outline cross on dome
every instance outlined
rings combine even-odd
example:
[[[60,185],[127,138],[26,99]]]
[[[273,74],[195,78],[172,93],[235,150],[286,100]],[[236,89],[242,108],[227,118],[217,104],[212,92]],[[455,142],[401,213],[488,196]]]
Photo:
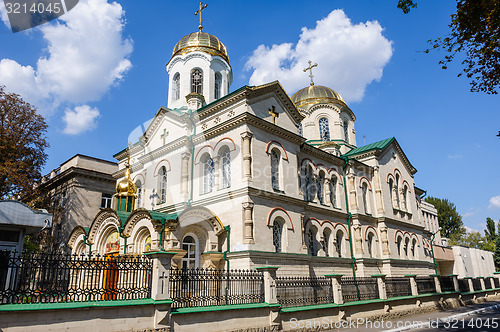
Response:
[[[314,76],[312,74],[312,68],[319,66],[315,63],[316,64],[312,65],[312,61],[310,60],[307,62],[309,63],[309,67],[308,67],[302,70],[305,72],[308,70],[310,71],[310,74],[309,74],[311,81],[310,85],[312,86],[314,85],[313,78]]]
[[[201,33],[203,28],[202,23],[202,10],[206,8],[207,8],[207,4],[204,4],[204,6],[202,1],[200,1],[199,4],[199,10],[197,10],[194,14],[194,15],[198,15],[199,13],[199,29]]]

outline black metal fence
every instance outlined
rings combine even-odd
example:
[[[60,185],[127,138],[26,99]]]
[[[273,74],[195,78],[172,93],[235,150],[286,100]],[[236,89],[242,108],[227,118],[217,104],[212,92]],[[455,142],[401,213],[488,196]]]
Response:
[[[439,279],[441,287],[441,291],[444,292],[455,291],[455,288],[452,276],[439,276]]]
[[[150,298],[151,284],[152,264],[147,258],[140,256],[121,256],[117,257],[101,256],[48,254],[44,253],[32,254],[3,251],[0,254],[0,304],[13,303],[41,303],[139,299]]]
[[[494,287],[496,288],[500,288],[500,279],[495,277],[496,278],[493,278],[494,283]]]
[[[436,288],[435,284],[434,277],[416,277],[417,288],[418,290],[418,294],[434,293],[436,292]]]
[[[171,268],[170,273],[169,285],[170,299],[174,302],[172,308],[188,307],[210,306],[232,304],[244,304],[264,302],[264,284],[263,273],[259,271],[247,270],[230,270],[229,272],[225,270],[207,269],[179,269]]]
[[[351,277],[341,277],[342,296],[344,302],[357,301],[365,300],[378,299],[379,295],[378,286],[376,278],[368,277],[359,277],[355,278]]]
[[[482,290],[481,282],[479,278],[473,278],[472,280],[474,289],[472,290],[477,291]]]
[[[334,302],[332,290],[332,286],[330,278],[322,277],[277,277],[276,282],[277,297],[278,301],[282,307],[293,307],[319,304],[332,303]]]
[[[460,292],[468,292],[470,291],[469,287],[469,283],[467,279],[458,279],[459,288]]]
[[[388,298],[395,297],[404,296],[408,296],[412,295],[410,280],[408,277],[388,277],[385,279],[386,285],[386,293]]]
[[[484,278],[485,288],[486,289],[491,289],[493,288],[491,282],[491,278]]]

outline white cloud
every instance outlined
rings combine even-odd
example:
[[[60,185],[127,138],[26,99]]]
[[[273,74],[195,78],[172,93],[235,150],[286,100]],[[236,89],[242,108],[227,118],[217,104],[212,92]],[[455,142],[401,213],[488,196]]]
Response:
[[[386,39],[382,34],[383,29],[377,21],[369,21],[365,23],[352,24],[350,20],[342,10],[334,10],[325,18],[318,21],[314,29],[303,28],[297,44],[287,43],[270,46],[260,45],[246,63],[246,68],[253,71],[249,81],[252,86],[275,80],[279,80],[290,94],[308,85],[308,77],[302,70],[308,66],[308,59],[319,65],[313,70],[315,84],[328,86],[341,94],[345,100],[358,101],[362,99],[367,85],[375,80],[380,80],[384,67],[392,57],[392,42]]]
[[[489,208],[500,208],[500,194],[499,196],[495,196],[491,198],[490,197],[489,204],[490,202]]]
[[[63,132],[67,134],[73,135],[77,135],[95,128],[97,119],[100,115],[99,109],[95,108],[91,108],[87,105],[74,107],[74,110],[68,109],[65,110],[65,114],[62,120],[65,122],[66,126]]]
[[[463,156],[458,154],[454,155],[448,155],[448,159],[459,159],[463,158]]]
[[[474,214],[474,212],[468,212],[462,215],[463,218],[467,218],[473,216]]]
[[[47,43],[46,54],[38,59],[35,67],[22,65],[13,60],[7,59],[0,60],[0,84],[5,85],[7,90],[20,94],[24,99],[38,107],[44,115],[49,114],[60,105],[86,103],[99,100],[112,86],[121,80],[126,73],[132,66],[129,57],[133,49],[132,40],[122,36],[124,21],[124,12],[120,4],[115,2],[109,3],[105,0],[81,0],[77,6],[54,23],[45,24],[39,27]]]

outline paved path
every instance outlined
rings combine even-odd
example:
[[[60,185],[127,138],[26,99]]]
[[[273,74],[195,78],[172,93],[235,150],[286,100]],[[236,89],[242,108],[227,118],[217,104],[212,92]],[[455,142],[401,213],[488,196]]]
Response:
[[[393,332],[400,331],[466,331],[467,325],[462,330],[462,320],[467,321],[472,317],[481,318],[486,322],[488,317],[491,324],[495,317],[499,325],[497,328],[490,330],[500,331],[500,305],[500,301],[489,301],[483,303],[470,305],[442,311],[436,311],[418,315],[408,316],[397,319],[386,321],[379,321],[367,322],[359,320],[350,322],[351,326],[347,325],[342,328],[335,328],[328,331],[340,331],[344,332],[365,331],[389,331]],[[488,331],[488,329],[481,328],[477,329],[478,323],[475,328],[467,331]],[[456,321],[461,326],[456,325],[454,329],[452,325]],[[449,318],[450,324],[442,323]],[[431,321],[431,326],[427,325]],[[438,319],[442,322],[439,324]]]

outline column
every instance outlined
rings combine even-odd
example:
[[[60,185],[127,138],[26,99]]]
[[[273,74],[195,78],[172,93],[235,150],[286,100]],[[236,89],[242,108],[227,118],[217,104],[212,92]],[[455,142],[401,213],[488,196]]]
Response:
[[[388,230],[387,227],[384,222],[380,222],[379,224],[379,228],[381,236],[382,246],[382,252],[383,256],[390,256],[389,243],[387,231]]]
[[[243,180],[246,181],[251,181],[252,179],[252,171],[251,166],[252,162],[251,149],[251,139],[253,135],[251,132],[247,131],[242,133],[241,132],[242,142],[242,147],[243,169]]]
[[[305,241],[305,223],[304,221],[305,215],[304,213],[300,213],[301,232],[302,249],[307,249],[307,247]]]
[[[476,278],[480,279],[481,287],[482,290],[485,290],[486,289],[484,279],[484,277],[478,277]]]
[[[434,278],[435,283],[436,293],[442,293],[440,282],[439,275],[437,274],[432,274],[434,275],[429,275]]]
[[[458,280],[458,275],[454,274],[449,275],[452,277],[455,291],[460,291]]]
[[[332,291],[334,299],[334,303],[337,304],[343,304],[342,290],[341,285],[341,280],[342,274],[338,274],[332,273],[334,274],[328,274],[324,276],[331,279]]]
[[[325,177],[324,188],[324,196],[325,194],[324,202],[326,205],[331,206],[330,193],[331,195],[330,188],[330,179],[326,179]]]
[[[465,277],[463,278],[468,280],[469,292],[473,292],[474,291],[474,287],[472,279],[472,277]]]
[[[152,260],[153,265],[152,276],[152,281],[151,298],[154,300],[167,300],[169,297],[169,278],[171,263],[172,258],[176,255],[176,253],[170,252],[159,252],[150,252],[144,253],[148,258]]]
[[[188,189],[189,183],[188,179],[189,175],[189,163],[190,153],[185,152],[181,154],[181,195],[183,200],[186,201],[189,199],[189,194]]]
[[[243,203],[242,203],[244,219],[244,243],[247,244],[253,244],[255,243],[253,233],[254,224],[253,221],[253,210],[254,204],[251,202],[245,202]]]
[[[277,304],[278,302],[277,298],[276,283],[276,272],[279,267],[267,266],[257,267],[255,269],[263,272],[264,278],[264,286],[265,302],[269,304]]]
[[[355,176],[352,174],[348,174],[349,190],[349,200],[350,210],[356,213],[359,209],[357,199],[357,195],[355,183]]]
[[[214,164],[214,189],[217,190],[220,188],[220,157],[218,156],[214,156],[212,157]]]
[[[406,278],[407,276],[410,280],[411,291],[413,296],[419,295],[418,294],[418,288],[416,280],[416,275],[414,274],[408,274],[410,275],[405,275]]]
[[[355,219],[354,219],[352,225],[355,243],[355,251],[356,255],[360,256],[363,254],[362,241],[361,226],[359,220]]]
[[[379,299],[387,299],[386,289],[385,280],[386,275],[382,274],[375,274],[377,275],[373,275],[370,277],[377,278],[377,282],[379,294]]]
[[[375,165],[374,170],[373,182],[375,190],[375,194],[376,210],[378,215],[380,216],[384,214],[384,210],[382,194],[380,179],[379,171],[379,167]]]

